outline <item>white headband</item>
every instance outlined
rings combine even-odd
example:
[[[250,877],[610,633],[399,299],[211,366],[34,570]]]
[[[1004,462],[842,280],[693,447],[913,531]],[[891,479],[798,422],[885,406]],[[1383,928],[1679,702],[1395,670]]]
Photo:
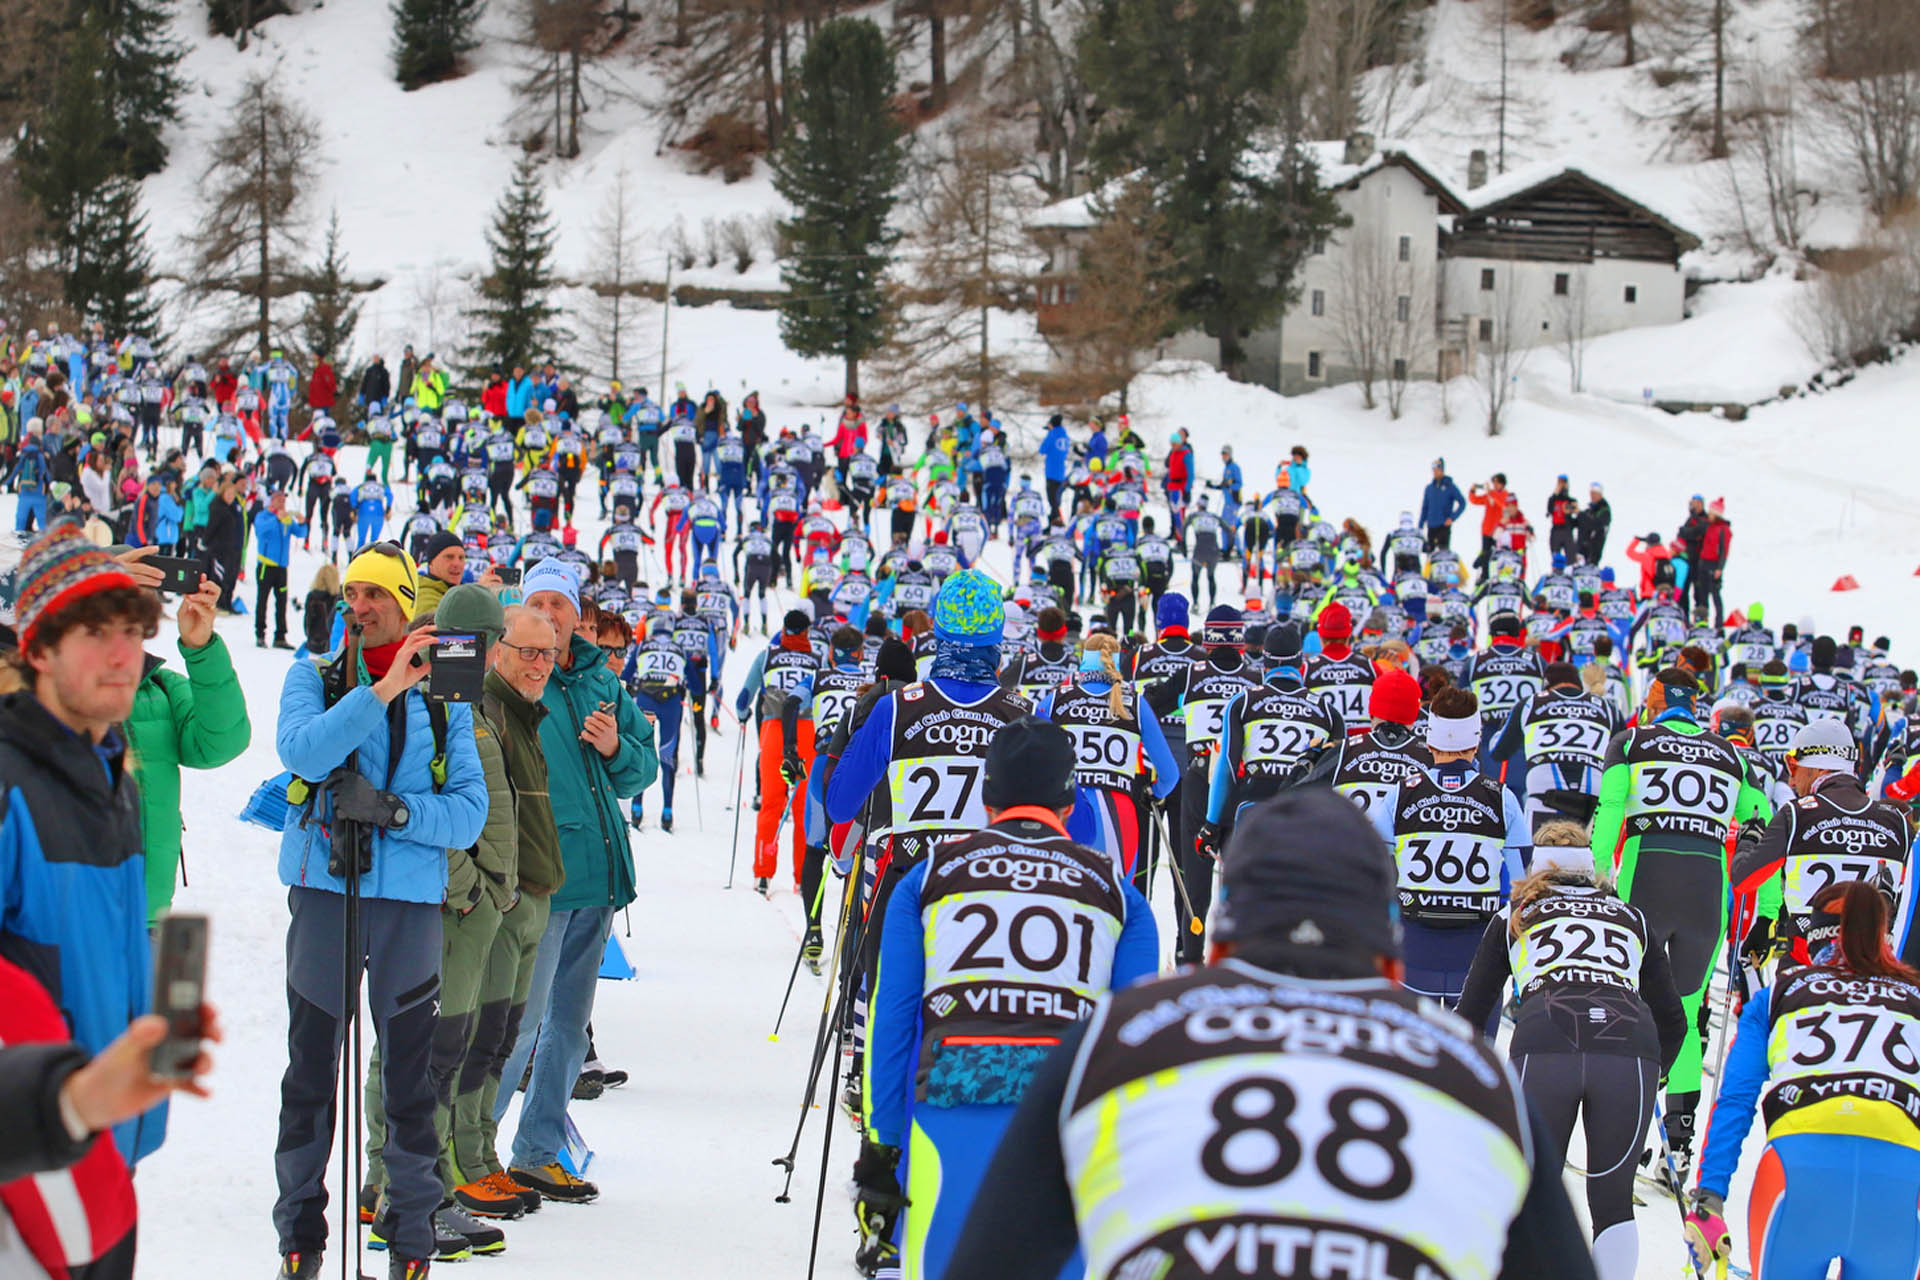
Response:
[[[1426,742],[1430,750],[1448,752],[1478,750],[1481,744],[1481,718],[1477,710],[1470,715],[1455,719],[1449,719],[1429,714],[1426,730]]]

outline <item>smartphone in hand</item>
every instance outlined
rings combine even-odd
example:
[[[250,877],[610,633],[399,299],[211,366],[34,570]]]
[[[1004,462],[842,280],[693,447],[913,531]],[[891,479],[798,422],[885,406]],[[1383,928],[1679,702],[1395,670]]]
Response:
[[[152,1050],[149,1067],[155,1076],[171,1079],[190,1078],[193,1065],[201,1052],[209,923],[205,915],[171,914],[160,919],[155,944],[153,1012],[168,1021],[168,1037]]]

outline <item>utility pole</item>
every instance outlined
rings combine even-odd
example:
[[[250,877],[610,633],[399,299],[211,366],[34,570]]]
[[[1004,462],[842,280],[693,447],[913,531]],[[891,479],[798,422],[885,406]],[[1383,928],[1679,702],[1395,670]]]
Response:
[[[666,386],[668,359],[668,336],[672,294],[671,274],[672,270],[672,257],[670,253],[666,258],[665,281],[663,300],[662,329],[659,384],[660,398],[659,403],[668,404]]]

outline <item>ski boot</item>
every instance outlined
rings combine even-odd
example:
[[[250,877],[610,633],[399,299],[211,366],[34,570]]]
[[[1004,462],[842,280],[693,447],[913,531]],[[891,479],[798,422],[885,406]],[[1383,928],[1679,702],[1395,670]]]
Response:
[[[802,954],[803,960],[810,972],[819,977],[822,971],[823,939],[821,928],[816,924],[810,924],[807,929],[803,941]]]
[[[770,898],[770,879],[767,877],[758,877],[756,880],[755,889],[761,896]]]
[[[660,823],[662,832],[671,833],[673,829],[673,817],[671,809],[667,809],[662,812]]]
[[[635,799],[632,803],[630,809],[630,826],[637,831],[642,829],[644,818],[643,808],[639,800]]]

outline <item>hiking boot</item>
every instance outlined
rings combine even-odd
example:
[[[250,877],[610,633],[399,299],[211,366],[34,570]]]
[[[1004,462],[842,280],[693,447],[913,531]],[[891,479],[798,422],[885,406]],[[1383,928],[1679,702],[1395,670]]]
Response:
[[[544,1199],[567,1203],[587,1203],[597,1198],[598,1190],[595,1185],[576,1177],[556,1161],[534,1169],[514,1167],[508,1171],[514,1180],[538,1192]]]
[[[453,1192],[453,1199],[461,1208],[478,1217],[511,1220],[521,1217],[527,1210],[519,1194],[499,1188],[484,1178],[456,1187]]]
[[[444,1262],[461,1262],[471,1257],[471,1248],[465,1235],[458,1232],[442,1220],[442,1214],[437,1210],[432,1216],[435,1250],[434,1260]],[[388,1249],[389,1225],[384,1212],[368,1231],[368,1248],[380,1251]]]
[[[537,1212],[542,1202],[542,1198],[538,1192],[515,1179],[503,1170],[499,1170],[488,1175],[482,1181],[504,1193],[513,1195],[519,1198],[527,1213]]]
[[[504,1232],[498,1228],[483,1222],[453,1201],[449,1201],[434,1213],[436,1237],[445,1229],[463,1237],[472,1253],[491,1256],[503,1252],[506,1246]]]
[[[594,1100],[600,1097],[604,1091],[603,1072],[583,1070],[576,1080],[571,1091],[571,1099],[576,1100]]]

